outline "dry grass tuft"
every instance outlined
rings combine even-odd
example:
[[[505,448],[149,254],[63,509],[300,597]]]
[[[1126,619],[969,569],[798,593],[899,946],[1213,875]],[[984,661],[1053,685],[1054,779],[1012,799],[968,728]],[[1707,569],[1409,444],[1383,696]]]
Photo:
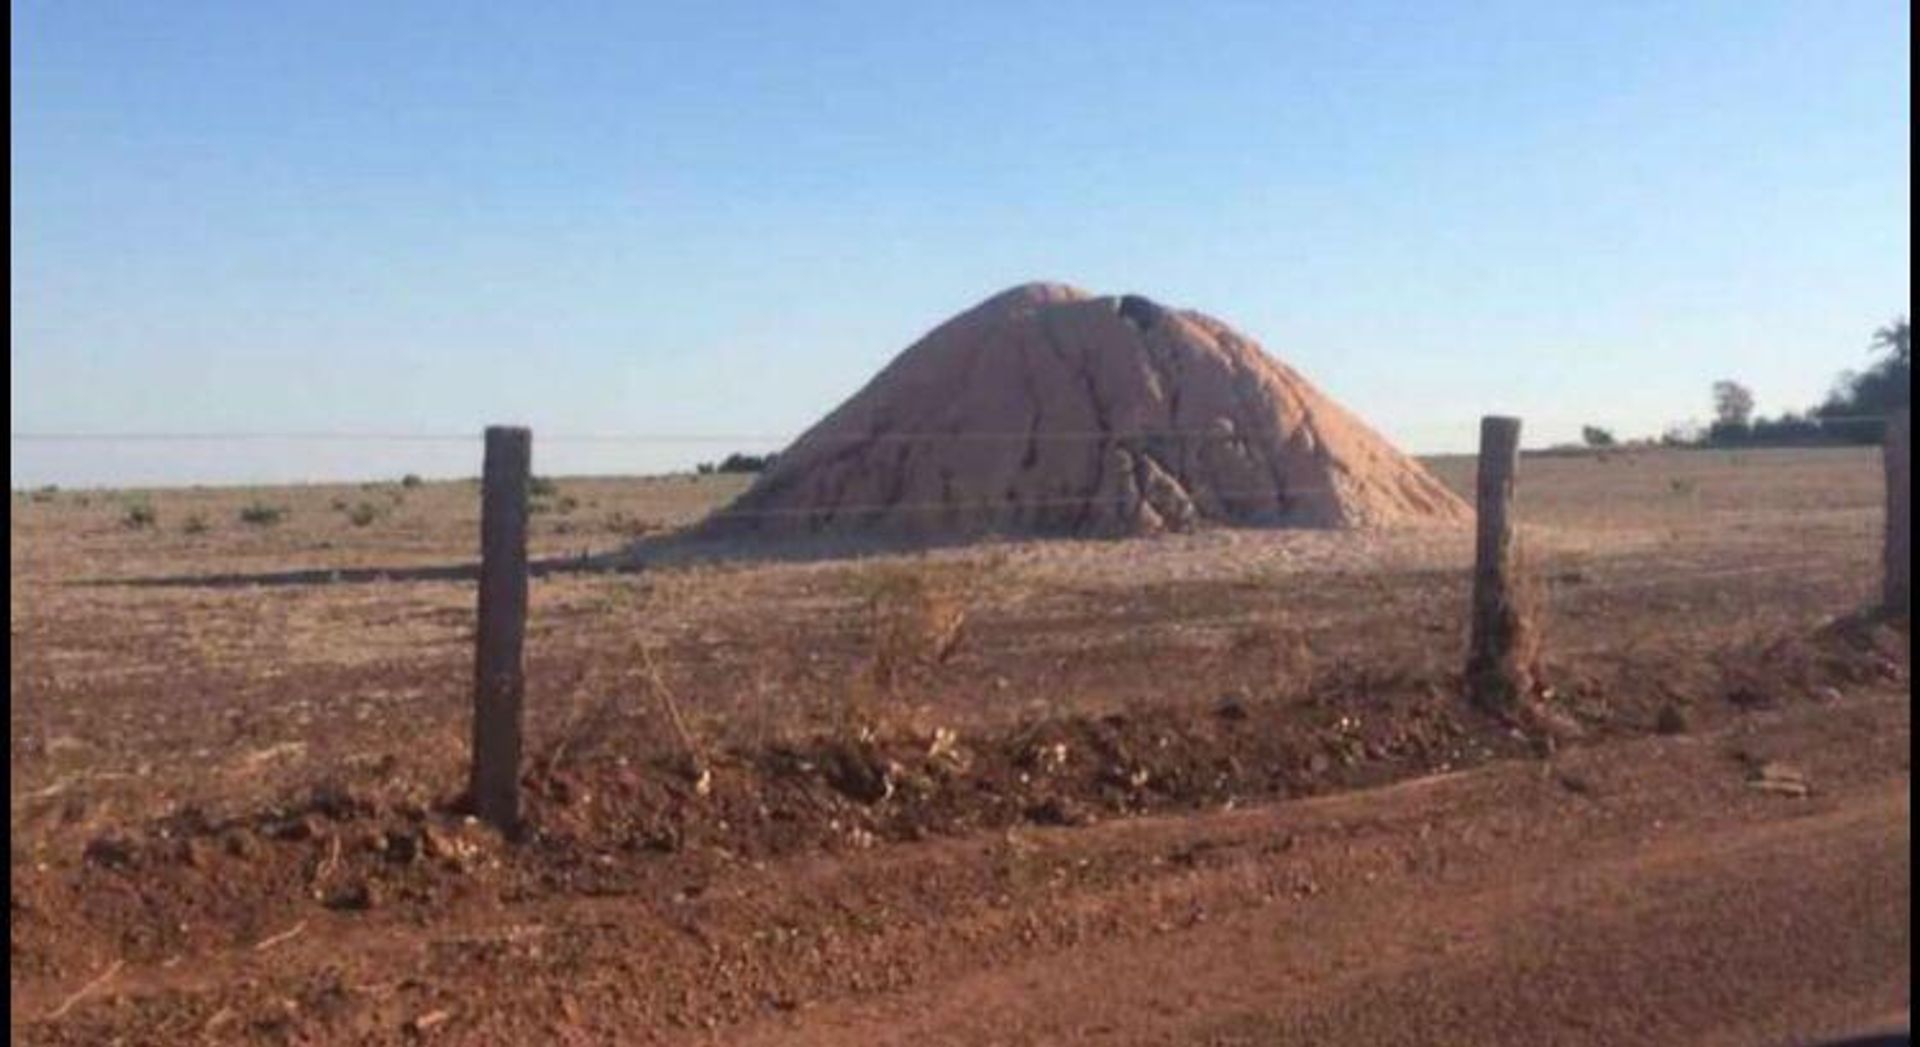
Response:
[[[1312,692],[1315,676],[1313,648],[1306,630],[1286,620],[1264,620],[1238,630],[1229,642],[1225,656],[1236,665],[1254,670],[1270,685],[1271,692],[1285,699],[1303,698]]]
[[[871,639],[870,676],[881,689],[891,692],[909,672],[944,663],[956,652],[963,638],[970,607],[963,566],[919,564],[881,570],[870,580],[865,601]]]
[[[916,561],[882,566],[862,573],[857,581],[866,626],[868,653],[862,665],[849,680],[830,713],[834,732],[842,737],[870,740],[900,712],[901,697],[906,683],[947,663],[961,648],[966,636],[971,606],[993,564]]]

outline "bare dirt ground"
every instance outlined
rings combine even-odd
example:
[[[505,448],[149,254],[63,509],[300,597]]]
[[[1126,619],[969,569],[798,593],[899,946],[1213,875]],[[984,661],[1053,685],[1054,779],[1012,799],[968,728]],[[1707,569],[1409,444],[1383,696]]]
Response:
[[[1139,541],[1028,543],[834,561],[678,563],[624,575],[564,574],[537,581],[530,630],[530,831],[510,845],[459,817],[474,596],[459,580],[246,586],[117,584],[173,576],[454,563],[473,556],[478,492],[470,483],[289,489],[15,494],[11,521],[12,1031],[28,1042],[1158,1042],[1772,1042],[1870,1024],[1904,1013],[1909,969],[1907,624],[1850,618],[1874,593],[1881,494],[1874,450],[1529,457],[1520,489],[1561,735],[1528,738],[1458,698],[1470,538],[1464,531],[1222,532]],[[537,556],[599,552],[683,524],[739,486],[727,479],[559,480],[534,521]],[[1456,490],[1470,490],[1471,461],[1433,463]],[[240,520],[253,503],[286,510],[273,524]]]

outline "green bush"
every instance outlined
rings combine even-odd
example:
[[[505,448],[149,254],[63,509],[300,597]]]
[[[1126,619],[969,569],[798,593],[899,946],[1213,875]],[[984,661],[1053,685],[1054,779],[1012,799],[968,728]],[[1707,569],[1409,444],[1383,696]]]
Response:
[[[354,527],[365,527],[376,521],[380,515],[380,510],[369,502],[362,502],[352,507],[348,514],[348,520]]]
[[[139,530],[149,528],[157,524],[157,513],[151,504],[144,501],[138,501],[129,505],[123,517],[123,524],[131,529]]]
[[[417,488],[422,486],[424,482],[422,478],[416,474],[409,473],[402,477],[401,482],[402,488]]]
[[[196,535],[205,533],[211,529],[203,515],[193,514],[186,519],[182,526],[183,532],[190,535]]]

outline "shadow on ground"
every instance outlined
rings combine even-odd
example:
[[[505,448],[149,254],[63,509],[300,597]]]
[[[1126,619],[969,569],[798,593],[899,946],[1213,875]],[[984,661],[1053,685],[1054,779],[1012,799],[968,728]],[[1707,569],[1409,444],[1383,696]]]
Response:
[[[317,568],[272,572],[248,573],[227,572],[204,574],[89,579],[70,583],[82,587],[181,588],[230,588],[478,580],[480,564],[468,563],[395,567]],[[556,558],[530,562],[529,573],[534,577],[568,574],[599,574],[632,573],[643,569],[646,565],[618,553],[596,556]]]

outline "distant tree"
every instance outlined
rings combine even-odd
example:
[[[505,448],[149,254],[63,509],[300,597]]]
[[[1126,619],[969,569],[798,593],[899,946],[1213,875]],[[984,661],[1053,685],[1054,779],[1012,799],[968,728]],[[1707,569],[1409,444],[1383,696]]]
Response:
[[[1666,447],[1684,447],[1696,445],[1703,439],[1703,432],[1697,423],[1689,421],[1670,424],[1662,433],[1658,443]]]
[[[727,456],[717,467],[717,471],[723,473],[757,473],[763,471],[770,466],[777,456],[773,454],[759,456],[736,453]]]
[[[1730,380],[1723,380],[1714,383],[1712,390],[1714,402],[1715,424],[1744,429],[1749,423],[1754,406],[1753,394],[1745,386]]]
[[[1899,408],[1911,405],[1910,323],[1904,314],[1874,332],[1871,342],[1872,349],[1885,351],[1886,355],[1863,372],[1843,371],[1825,402],[1812,412],[1822,420],[1823,429],[1831,435],[1858,442],[1877,442],[1880,438],[1885,416]]]
[[[1908,318],[1903,314],[1890,323],[1876,330],[1872,342],[1873,348],[1885,348],[1890,350],[1890,358],[1892,362],[1903,366],[1908,364],[1910,359],[1910,324]]]
[[[1785,412],[1777,418],[1758,417],[1753,420],[1751,428],[1751,442],[1759,445],[1786,446],[1816,444],[1830,441],[1829,437],[1818,420],[1792,412]]]
[[[1586,445],[1592,448],[1607,448],[1614,447],[1617,442],[1612,432],[1604,428],[1589,425],[1582,428],[1582,438]]]

